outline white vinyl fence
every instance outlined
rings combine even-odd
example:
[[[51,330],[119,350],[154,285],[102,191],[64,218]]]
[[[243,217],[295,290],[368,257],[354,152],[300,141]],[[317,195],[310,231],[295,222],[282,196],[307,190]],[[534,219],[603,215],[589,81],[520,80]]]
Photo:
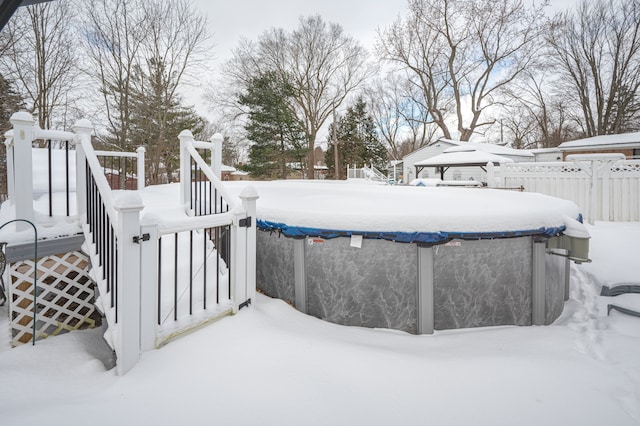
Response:
[[[541,163],[514,163],[504,164],[496,171],[494,180],[489,179],[489,185],[501,188],[517,188],[522,187],[524,191],[541,193],[573,201],[579,206],[584,217],[590,224],[597,220],[608,221],[640,221],[640,160],[621,160],[604,156],[590,158],[572,161]]]

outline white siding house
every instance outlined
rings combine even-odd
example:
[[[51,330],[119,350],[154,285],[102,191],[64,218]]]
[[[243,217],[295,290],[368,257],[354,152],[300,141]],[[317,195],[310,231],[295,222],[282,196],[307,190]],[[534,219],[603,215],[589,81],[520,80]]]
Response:
[[[558,147],[562,153],[565,159],[567,155],[574,154],[607,153],[622,153],[629,159],[635,159],[640,158],[640,132],[621,134],[611,135],[603,135],[561,143]]]
[[[529,151],[535,155],[535,162],[547,162],[562,161],[563,156],[559,148],[548,148],[530,149]]]

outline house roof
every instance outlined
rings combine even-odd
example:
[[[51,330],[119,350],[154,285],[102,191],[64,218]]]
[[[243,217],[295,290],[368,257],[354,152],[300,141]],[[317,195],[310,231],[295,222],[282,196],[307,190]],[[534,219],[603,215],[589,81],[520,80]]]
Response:
[[[607,149],[630,148],[640,148],[640,132],[633,132],[635,133],[630,133],[611,135],[603,135],[561,143],[558,148],[562,151],[570,151],[590,149]]]
[[[535,154],[552,153],[559,153],[560,151],[561,150],[557,147],[552,147],[554,148],[536,148],[528,150],[529,151]]]

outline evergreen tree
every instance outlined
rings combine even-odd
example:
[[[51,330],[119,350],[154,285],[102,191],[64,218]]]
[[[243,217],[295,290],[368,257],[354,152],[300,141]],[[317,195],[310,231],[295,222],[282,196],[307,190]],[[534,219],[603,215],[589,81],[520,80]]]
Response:
[[[0,75],[0,99],[3,99],[0,103],[0,136],[4,135],[4,133],[12,128],[12,126],[9,120],[14,113],[25,109],[25,104],[23,99],[16,91],[14,85],[1,74]]]
[[[147,180],[152,184],[164,183],[173,181],[175,172],[179,166],[179,145],[178,134],[185,129],[191,130],[196,140],[205,127],[205,122],[195,111],[193,107],[188,107],[181,104],[182,99],[178,95],[171,91],[174,76],[167,72],[164,62],[158,58],[147,61],[146,71],[137,66],[135,73],[135,89],[132,93],[130,100],[131,109],[130,114],[130,139],[132,147],[143,146],[147,149]]]
[[[23,99],[15,90],[12,83],[6,79],[0,74],[0,101],[0,137],[3,137],[4,133],[12,128],[10,121],[10,117],[16,112],[25,109],[25,105]],[[7,194],[7,179],[6,156],[6,149],[0,146],[0,195]]]
[[[338,119],[336,131],[336,135],[339,142],[338,147],[338,178],[342,177],[342,170],[346,170],[347,165],[371,165],[381,169],[387,162],[387,151],[377,135],[373,118],[367,111],[367,104],[360,96],[354,105],[348,107],[346,114]],[[329,177],[335,178],[335,162],[334,145],[332,140],[333,128],[337,123],[331,123],[329,130],[329,147],[325,153],[325,161],[329,170]]]
[[[304,131],[303,124],[296,117],[290,106],[294,88],[288,83],[279,78],[275,72],[269,72],[249,81],[246,88],[246,93],[239,96],[238,100],[241,105],[249,108],[248,121],[245,127],[248,139],[253,142],[249,150],[249,163],[243,168],[257,178],[277,178],[286,179],[288,174],[288,163],[296,162],[302,165],[306,152]]]

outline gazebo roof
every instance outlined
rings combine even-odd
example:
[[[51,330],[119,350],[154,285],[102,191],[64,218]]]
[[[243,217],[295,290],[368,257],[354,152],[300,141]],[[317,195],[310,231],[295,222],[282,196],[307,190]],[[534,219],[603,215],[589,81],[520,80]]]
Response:
[[[448,152],[414,163],[414,166],[419,167],[447,167],[456,166],[460,167],[473,166],[484,166],[488,163],[493,163],[494,165],[498,165],[502,163],[510,163],[514,161],[509,158],[486,152],[485,151],[473,151]]]

